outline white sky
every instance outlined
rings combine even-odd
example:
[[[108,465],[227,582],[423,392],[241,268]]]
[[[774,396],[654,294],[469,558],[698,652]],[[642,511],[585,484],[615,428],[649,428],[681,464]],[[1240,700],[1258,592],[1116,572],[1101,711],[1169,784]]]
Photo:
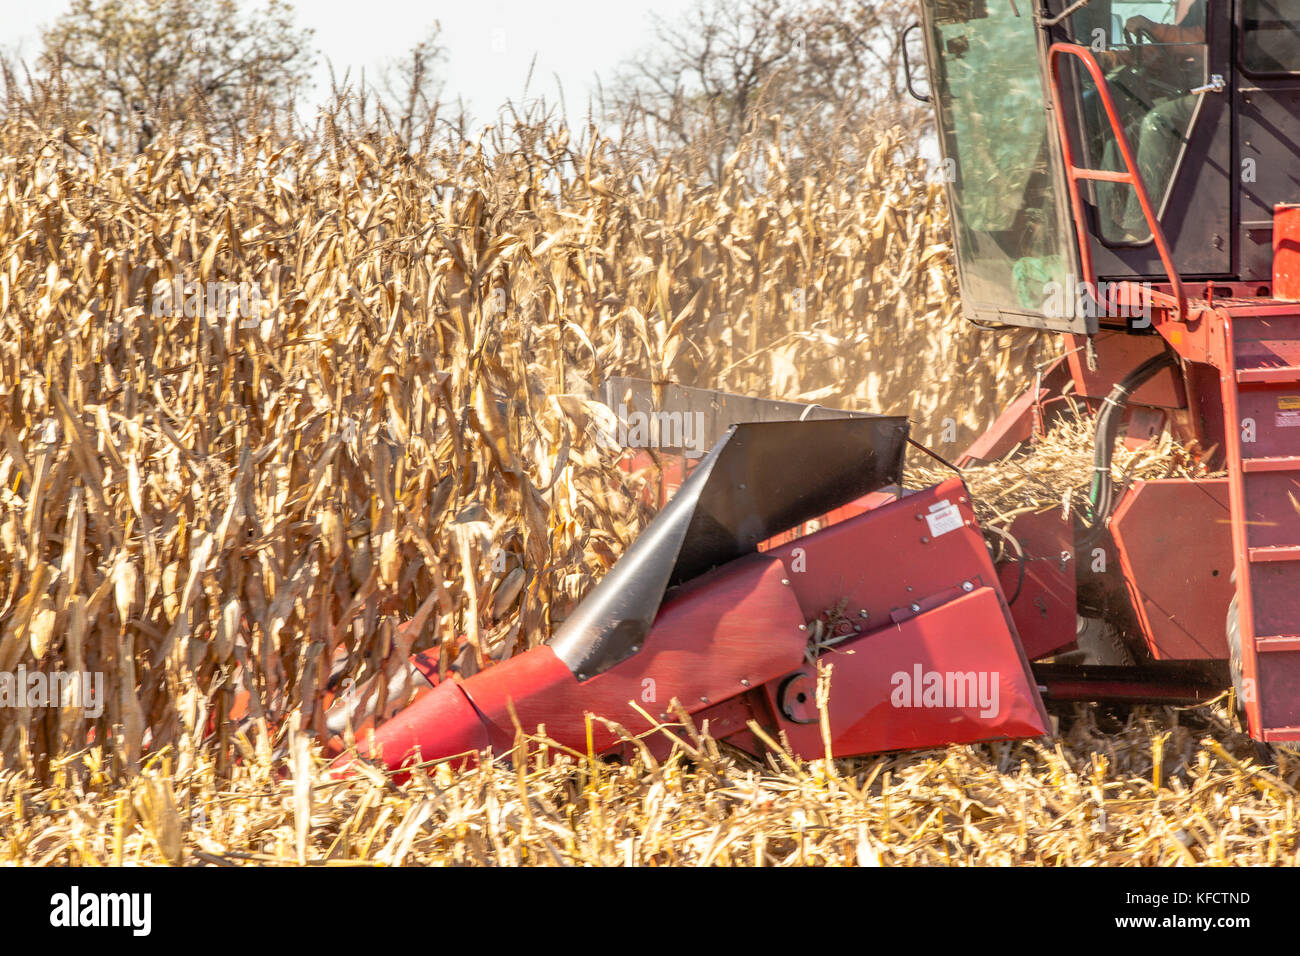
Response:
[[[570,119],[581,120],[590,94],[594,95],[594,73],[609,81],[619,63],[647,48],[651,10],[666,19],[691,9],[693,0],[426,0],[298,0],[295,4],[298,25],[315,29],[314,42],[322,60],[315,75],[319,100],[329,87],[323,58],[330,58],[340,79],[349,65],[356,80],[362,67],[368,79],[378,79],[378,68],[388,60],[402,57],[436,20],[442,25],[441,43],[447,48],[444,99],[462,97],[477,120],[487,120],[506,98],[520,99],[533,55],[538,55],[529,95],[542,94],[557,103],[557,76],[562,86]],[[0,47],[28,58],[35,56],[40,28],[49,24],[70,6],[67,0],[0,0]]]

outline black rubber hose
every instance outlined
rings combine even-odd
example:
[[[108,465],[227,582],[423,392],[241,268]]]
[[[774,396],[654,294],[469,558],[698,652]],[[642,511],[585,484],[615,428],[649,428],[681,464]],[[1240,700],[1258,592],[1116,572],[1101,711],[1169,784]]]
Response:
[[[1085,523],[1090,531],[1079,544],[1082,549],[1094,543],[1106,529],[1106,523],[1113,506],[1113,483],[1111,474],[1114,446],[1124,411],[1133,393],[1162,370],[1178,366],[1175,357],[1168,351],[1147,360],[1131,372],[1111,390],[1097,414],[1094,438],[1094,471],[1090,491],[1091,517]]]
[[[985,529],[1001,536],[1012,545],[1016,553],[1018,561],[1018,574],[1017,583],[1014,591],[1007,601],[1008,606],[1014,604],[1021,592],[1026,574],[1026,565],[1027,557],[1019,541],[1008,531],[995,525],[989,525]]]

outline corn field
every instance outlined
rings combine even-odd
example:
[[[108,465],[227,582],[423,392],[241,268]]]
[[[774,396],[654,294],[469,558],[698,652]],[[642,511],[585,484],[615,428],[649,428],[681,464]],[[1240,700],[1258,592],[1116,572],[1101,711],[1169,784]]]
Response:
[[[446,766],[419,767],[403,788],[369,766],[349,781],[331,780],[312,741],[324,728],[324,693],[340,679],[393,675],[416,649],[465,675],[544,639],[649,520],[655,471],[624,472],[593,389],[613,374],[910,416],[917,439],[952,453],[981,431],[1058,346],[1044,335],[979,330],[960,319],[942,194],[899,130],[859,135],[849,163],[794,182],[779,144],[739,152],[716,183],[680,157],[628,156],[617,143],[522,119],[473,141],[450,139],[412,154],[378,126],[334,110],[312,136],[275,131],[236,144],[190,130],[123,157],[86,130],[6,118],[0,185],[0,672],[102,672],[106,705],[93,716],[67,687],[58,707],[0,709],[0,860],[33,863],[547,864],[1284,863],[1296,860],[1294,758],[1264,771],[1222,704],[1181,711],[1162,707],[1112,719],[1082,710],[1054,741],[954,748],[912,755],[802,765],[775,749],[764,763],[733,751],[684,718],[672,757],[611,767],[521,732],[514,761],[456,774]]]
[[[658,462],[632,472],[595,389],[613,375],[909,417],[912,437],[953,459],[1062,351],[1057,337],[962,320],[943,188],[918,150],[916,129],[812,126],[764,102],[715,142],[741,141],[731,157],[654,144],[643,115],[609,135],[511,105],[479,132],[368,115],[366,95],[338,91],[311,128],[250,86],[220,124],[202,95],[163,97],[145,119],[121,113],[108,139],[79,117],[61,72],[22,86],[0,56],[6,105],[0,110],[0,674],[49,676],[54,707],[0,698],[0,865],[394,866],[1293,865],[1300,862],[1300,752],[1281,749],[1266,767],[1227,696],[1195,707],[1055,707],[1050,737],[839,760],[797,761],[780,738],[758,759],[718,740],[679,707],[654,730],[672,739],[667,755],[619,726],[624,762],[566,749],[539,728],[519,727],[507,760],[420,763],[396,776],[359,761],[345,780],[330,770],[326,706],[347,683],[374,688],[382,714],[413,651],[429,652],[442,675],[468,676],[546,639],[648,523],[664,489]],[[1030,511],[1088,508],[1093,424],[1080,418],[1038,438],[1032,453],[966,471],[968,487],[986,529]],[[1164,438],[1115,457],[1116,482],[1205,473],[1199,459]],[[94,708],[84,686],[53,682],[53,674],[98,674]],[[921,458],[908,484],[946,479],[949,471]],[[797,94],[820,100],[822,88],[800,75]]]
[[[435,648],[464,674],[540,640],[625,547],[648,516],[638,489],[654,475],[620,473],[588,396],[605,376],[621,374],[913,416],[917,438],[934,440],[948,415],[970,436],[993,416],[1050,346],[1034,336],[985,336],[959,320],[941,193],[893,132],[863,146],[864,168],[829,171],[822,184],[787,181],[779,147],[736,158],[724,183],[703,187],[672,164],[629,163],[599,137],[571,146],[566,128],[520,125],[493,143],[454,141],[416,156],[336,111],[316,138],[267,134],[234,148],[187,134],[123,159],[87,133],[8,122],[0,190],[0,669],[104,671],[108,706],[92,721],[76,707],[10,711],[0,728],[4,764],[47,779],[50,757],[97,743],[113,773],[135,773],[144,755],[171,748],[183,773],[211,738],[224,770],[234,725],[227,717],[237,687],[251,691],[246,722],[277,735],[322,729],[321,693],[337,667],[359,678],[397,668],[413,649]],[[253,287],[250,304],[213,301],[211,288]]]

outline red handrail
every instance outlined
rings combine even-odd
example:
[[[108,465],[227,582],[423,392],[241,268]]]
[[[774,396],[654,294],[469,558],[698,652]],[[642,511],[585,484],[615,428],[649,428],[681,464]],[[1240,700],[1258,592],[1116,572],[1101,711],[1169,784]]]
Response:
[[[1080,249],[1081,263],[1095,298],[1098,286],[1091,255],[1090,236],[1085,224],[1084,211],[1079,188],[1080,179],[1131,185],[1135,189],[1141,210],[1149,227],[1172,288],[1177,321],[1186,321],[1186,299],[1180,279],[1175,269],[1165,236],[1154,214],[1147,190],[1138,171],[1103,72],[1091,50],[1086,46],[1057,42],[1049,48],[1048,54],[1052,99],[1070,192],[1073,216]],[[1063,55],[1073,56],[1082,61],[1095,84],[1125,167],[1126,172],[1115,172],[1076,166],[1063,108],[1058,59]]]

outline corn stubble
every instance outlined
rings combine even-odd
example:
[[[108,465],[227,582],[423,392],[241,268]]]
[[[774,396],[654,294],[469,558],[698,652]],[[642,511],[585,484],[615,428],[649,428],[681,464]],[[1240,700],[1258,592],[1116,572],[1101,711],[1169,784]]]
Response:
[[[795,180],[779,147],[739,155],[721,184],[707,185],[679,158],[627,163],[612,144],[521,121],[486,142],[449,141],[412,156],[371,125],[335,110],[314,137],[268,132],[233,149],[200,135],[160,141],[136,157],[115,156],[85,130],[48,130],[11,116],[0,134],[0,584],[0,671],[103,671],[107,707],[93,720],[72,704],[0,714],[0,859],[33,863],[726,863],[1291,861],[1295,767],[1268,774],[1241,763],[1244,743],[1214,711],[1154,711],[1092,737],[832,764],[754,763],[684,726],[673,758],[610,768],[580,754],[550,763],[544,737],[521,739],[514,767],[423,768],[403,790],[375,771],[348,783],[328,782],[307,738],[323,728],[322,695],[341,647],[343,673],[358,680],[395,671],[413,649],[432,649],[465,674],[543,639],[648,521],[656,471],[624,474],[589,394],[604,377],[620,374],[911,416],[918,439],[935,443],[951,417],[962,441],[975,436],[1057,346],[1044,335],[982,332],[960,321],[942,194],[891,133],[859,144],[858,163]],[[153,289],[173,280],[254,283],[263,297],[252,318],[154,308]],[[1164,740],[1163,780],[1152,781],[1153,740]],[[241,690],[249,691],[243,720],[225,719]]]
[[[519,732],[510,766],[499,762],[456,773],[446,764],[417,767],[402,788],[369,766],[354,781],[330,781],[310,754],[306,736],[293,739],[290,778],[283,779],[269,750],[239,741],[246,758],[225,774],[205,753],[182,775],[166,756],[153,760],[129,783],[72,771],[94,762],[78,756],[56,769],[54,785],[40,788],[23,776],[0,776],[0,862],[86,865],[123,864],[379,866],[384,865],[1131,865],[1277,865],[1297,862],[1296,800],[1300,761],[1283,752],[1276,768],[1262,769],[1249,758],[1250,741],[1231,727],[1218,703],[1186,711],[1163,708],[1135,712],[1122,719],[1083,706],[1056,740],[959,747],[899,756],[799,763],[778,748],[763,763],[733,752],[687,720],[661,726],[677,740],[666,760],[639,751],[627,765],[611,765]]]

